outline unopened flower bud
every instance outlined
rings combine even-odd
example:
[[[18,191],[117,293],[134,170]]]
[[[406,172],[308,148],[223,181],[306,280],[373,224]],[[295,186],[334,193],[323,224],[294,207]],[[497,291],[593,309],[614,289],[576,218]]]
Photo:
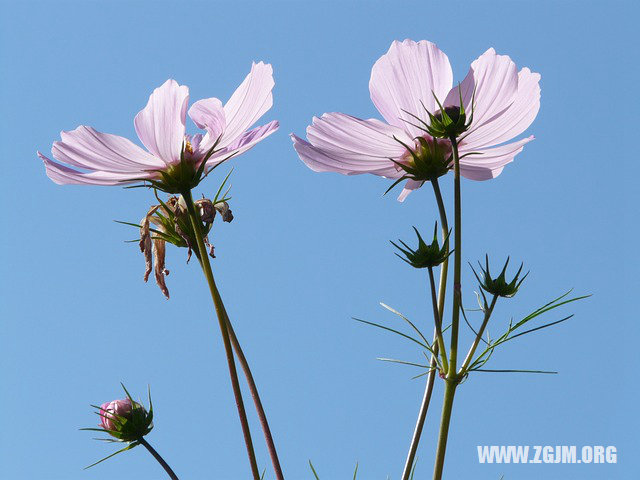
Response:
[[[446,237],[441,248],[438,243],[437,232],[437,223],[436,221],[433,240],[429,246],[425,243],[417,229],[413,226],[418,238],[418,247],[414,250],[401,240],[398,241],[406,248],[399,247],[396,243],[391,242],[394,246],[404,254],[405,258],[396,253],[397,256],[407,263],[415,268],[432,268],[437,266],[444,262],[453,251],[448,251],[448,242],[450,231]]]
[[[138,440],[150,432],[153,427],[153,411],[147,412],[143,406],[129,398],[116,400],[102,404],[99,409],[99,414],[101,418],[101,427],[112,436],[122,441],[131,442]]]
[[[508,283],[506,279],[506,271],[509,261],[509,256],[507,259],[501,272],[496,278],[492,278],[489,268],[488,255],[485,258],[485,268],[480,263],[481,276],[478,275],[473,267],[471,267],[482,289],[488,293],[496,296],[508,298],[513,297],[517,292],[524,279],[528,276],[528,271],[520,280],[519,278],[523,267],[522,263],[513,279]]]
[[[432,115],[429,111],[430,124],[426,131],[435,138],[443,138],[450,139],[458,137],[468,130],[471,125],[473,118],[473,107],[471,113],[468,118],[464,107],[462,98],[461,87],[459,87],[459,105],[452,105],[444,107],[436,97],[436,102],[440,109]],[[471,103],[473,105],[474,98]]]

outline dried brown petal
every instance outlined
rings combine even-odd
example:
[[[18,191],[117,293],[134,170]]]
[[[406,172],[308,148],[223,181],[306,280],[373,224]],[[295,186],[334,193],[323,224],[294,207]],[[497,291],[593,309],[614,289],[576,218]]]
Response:
[[[208,237],[209,236],[205,236],[203,240],[205,245],[208,249],[209,250],[209,254],[211,257],[212,258],[216,258],[214,254],[214,246],[209,242]]]
[[[150,222],[152,215],[156,212],[159,207],[158,205],[151,207],[145,217],[140,221],[140,238],[139,247],[145,258],[145,271],[143,279],[146,283],[152,268],[152,244],[150,232]]]
[[[166,245],[165,241],[159,238],[155,238],[153,241],[153,251],[154,271],[156,282],[167,299],[170,298],[168,289],[165,282],[165,277],[170,273],[165,267],[165,263]]]
[[[227,202],[220,202],[215,205],[215,209],[220,213],[224,222],[231,222],[234,218],[231,210]]]
[[[196,207],[199,209],[199,213],[202,221],[206,223],[213,223],[215,217],[216,211],[213,204],[209,199],[204,198],[195,202]]]

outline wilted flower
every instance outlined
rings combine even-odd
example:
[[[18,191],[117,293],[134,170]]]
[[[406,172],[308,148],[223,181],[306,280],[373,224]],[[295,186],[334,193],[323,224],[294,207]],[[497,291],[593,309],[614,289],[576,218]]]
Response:
[[[340,113],[326,113],[319,118],[315,117],[307,130],[308,142],[292,134],[294,147],[302,160],[313,170],[337,172],[348,175],[370,173],[393,179],[409,178],[398,200],[403,201],[409,193],[422,185],[424,179],[413,179],[397,163],[409,163],[414,159],[410,152],[424,144],[423,140],[434,141],[428,130],[434,117],[444,118],[438,102],[451,119],[458,113],[457,121],[461,119],[460,98],[465,115],[463,124],[472,119],[462,137],[458,139],[461,175],[473,180],[486,180],[498,176],[506,164],[511,162],[533,136],[508,144],[503,144],[526,130],[538,113],[540,93],[539,82],[540,75],[524,67],[519,73],[509,57],[499,55],[491,48],[473,62],[467,76],[459,86],[453,86],[452,70],[447,56],[431,42],[394,41],[388,51],[373,66],[369,87],[372,101],[387,123],[374,119],[365,120]]]
[[[80,126],[73,131],[61,132],[61,141],[53,142],[52,153],[58,163],[37,152],[45,164],[47,175],[57,184],[115,185],[145,180],[155,187],[170,193],[178,193],[191,189],[215,166],[232,156],[247,150],[278,129],[278,122],[274,121],[254,129],[248,130],[272,105],[272,89],[274,85],[271,65],[260,62],[252,65],[251,71],[224,106],[217,98],[202,99],[193,104],[187,112],[197,127],[206,130],[205,134],[186,135],[185,125],[189,96],[189,88],[170,79],[153,91],[145,108],[136,115],[134,122],[136,132],[146,151],[127,139],[116,135],[101,133],[89,126]]]
[[[169,298],[169,292],[164,278],[170,273],[165,266],[166,242],[188,249],[187,262],[190,259],[193,247],[197,241],[192,226],[188,217],[187,208],[182,196],[171,196],[165,203],[158,197],[159,204],[151,206],[147,213],[140,223],[139,228],[140,234],[139,247],[145,258],[145,271],[143,279],[147,281],[153,269],[156,282],[167,299]],[[225,223],[233,221],[233,215],[224,195],[222,199],[214,198],[214,200],[203,198],[194,202],[203,223],[203,240],[209,251],[209,255],[215,259],[214,248],[207,237],[217,212]]]

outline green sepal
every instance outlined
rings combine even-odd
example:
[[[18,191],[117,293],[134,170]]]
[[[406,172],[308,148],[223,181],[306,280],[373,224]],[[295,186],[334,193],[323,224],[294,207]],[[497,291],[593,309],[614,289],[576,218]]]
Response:
[[[522,263],[512,280],[508,282],[506,279],[506,272],[510,259],[508,256],[500,274],[496,277],[492,278],[489,267],[488,254],[485,257],[485,268],[479,263],[480,271],[481,269],[482,279],[471,265],[471,267],[474,274],[479,283],[481,289],[492,295],[507,298],[513,297],[517,292],[522,283],[529,274],[529,271],[521,278],[519,278],[523,268]]]
[[[418,238],[418,246],[414,249],[408,246],[403,240],[398,241],[405,247],[403,248],[391,240],[390,243],[400,251],[406,258],[397,253],[394,254],[408,264],[417,269],[426,268],[433,268],[444,262],[454,251],[449,249],[449,238],[451,231],[450,229],[443,242],[443,246],[440,247],[437,234],[438,226],[436,221],[435,226],[433,240],[430,245],[426,243],[415,226],[413,228]]]

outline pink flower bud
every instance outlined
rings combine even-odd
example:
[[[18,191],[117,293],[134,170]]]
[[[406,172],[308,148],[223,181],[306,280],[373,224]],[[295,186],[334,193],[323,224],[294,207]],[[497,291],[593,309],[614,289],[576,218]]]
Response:
[[[116,400],[102,404],[100,408],[101,425],[100,426],[106,430],[119,430],[118,416],[124,417],[126,418],[131,413],[132,407],[132,403],[130,399],[126,398],[127,399]]]

